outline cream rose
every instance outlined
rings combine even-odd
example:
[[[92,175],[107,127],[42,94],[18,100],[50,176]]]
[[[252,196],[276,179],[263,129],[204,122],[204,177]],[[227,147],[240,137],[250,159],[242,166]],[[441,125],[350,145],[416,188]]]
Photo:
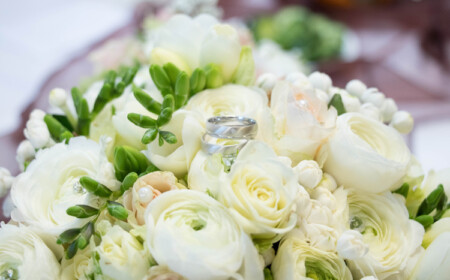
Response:
[[[125,192],[123,198],[125,207],[133,213],[138,225],[143,225],[145,222],[144,214],[147,207],[156,197],[167,191],[178,189],[184,189],[185,187],[178,183],[178,179],[170,172],[166,172],[156,171],[143,176],[136,181],[131,189]]]
[[[253,238],[264,239],[272,239],[276,240],[289,231],[294,227],[296,222],[295,207],[295,198],[300,188],[292,169],[288,167],[280,161],[274,152],[267,145],[262,142],[256,141],[251,141],[240,151],[236,160],[220,189],[219,195],[219,199],[224,205],[230,209],[231,213],[248,234],[251,234]]]
[[[244,233],[240,226],[233,218],[224,206],[206,194],[198,191],[190,190],[175,190],[164,193],[154,200],[149,206],[146,213],[147,238],[146,243],[152,255],[159,265],[166,266],[172,271],[188,279],[204,280],[227,279],[264,279],[257,252],[249,237]]]
[[[275,280],[317,279],[324,279],[347,280],[352,279],[351,274],[344,261],[336,253],[323,251],[312,246],[302,239],[300,238],[294,238],[290,237],[282,241],[271,267],[273,274]]]
[[[360,278],[364,276],[376,275],[381,280],[393,277],[407,278],[409,274],[410,259],[421,249],[421,244],[424,233],[423,226],[413,220],[410,220],[408,213],[401,196],[387,192],[380,194],[357,193],[351,192],[348,197],[350,213],[350,229],[358,231],[362,234],[364,243],[368,245],[369,249],[368,253],[362,257],[354,260],[348,260],[349,267],[352,271],[354,277]]]
[[[290,157],[295,166],[302,160],[314,158],[319,147],[333,131],[337,113],[333,106],[329,110],[327,103],[316,95],[314,87],[305,76],[300,75],[287,78],[291,81],[278,81],[272,91],[270,108],[275,121],[275,139],[272,144],[277,154]]]
[[[104,223],[102,231],[101,243],[94,249],[99,255],[100,258],[98,262],[102,272],[102,274],[110,279],[115,279],[119,280],[124,279],[142,280],[150,266],[149,256],[143,245],[134,237],[129,233],[116,224],[112,226],[106,221],[101,221]]]
[[[7,279],[28,279],[51,280],[58,279],[60,270],[59,264],[55,256],[52,252],[37,235],[31,229],[24,226],[18,226],[2,223],[0,231],[0,278]]]
[[[160,147],[157,139],[148,145],[145,153],[149,160],[161,170],[170,171],[174,173],[178,177],[183,177],[188,171],[191,163],[194,157],[201,147],[201,138],[205,130],[199,115],[194,112],[183,110],[179,110],[174,113],[170,122],[161,129],[163,130],[170,131],[176,135],[178,143],[172,144],[165,143]]]
[[[118,189],[119,183],[115,179],[113,166],[107,159],[102,147],[94,141],[81,137],[76,137],[71,139],[68,145],[61,143],[50,148],[39,151],[25,172],[18,176],[11,189],[11,195],[15,208],[12,213],[12,219],[26,224],[38,229],[43,232],[55,236],[70,228],[75,228],[84,225],[86,221],[66,214],[67,208],[79,204],[97,206],[98,198],[86,192],[79,183],[80,176],[88,176],[114,190]]]
[[[393,129],[379,122],[357,113],[347,113],[338,117],[336,131],[329,140],[324,150],[326,157],[323,168],[325,172],[330,173],[335,178],[339,185],[343,185],[347,188],[373,193],[380,193],[387,190],[392,190],[398,188],[407,172],[410,160],[410,152],[400,134]]]
[[[87,275],[88,275],[94,272],[94,263],[92,259],[92,251],[90,247],[92,247],[92,243],[88,247],[81,251],[78,251],[76,255],[72,259],[68,260],[65,258],[62,259],[61,264],[61,271],[60,280],[88,280]]]

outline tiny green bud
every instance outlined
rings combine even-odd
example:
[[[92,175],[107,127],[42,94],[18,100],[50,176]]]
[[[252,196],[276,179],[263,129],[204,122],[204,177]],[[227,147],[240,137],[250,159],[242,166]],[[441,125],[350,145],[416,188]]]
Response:
[[[417,216],[419,216],[429,214],[437,207],[442,198],[445,194],[442,183],[437,188],[430,193],[423,201],[419,207],[417,214]]]
[[[128,117],[128,120],[132,122],[134,124],[143,128],[151,128],[156,127],[156,120],[148,116],[138,114],[134,113],[129,113],[127,117]]]
[[[160,133],[158,140],[158,142],[159,146],[163,146],[164,142],[164,140],[161,134]]]
[[[110,215],[120,220],[126,221],[126,220],[128,217],[128,212],[124,207],[122,204],[115,202],[111,201],[107,201],[107,209]]]
[[[159,114],[161,110],[161,105],[160,103],[156,101],[142,89],[138,87],[133,84],[132,89],[135,97],[138,102],[145,108],[149,111],[155,114]]]
[[[409,185],[408,183],[404,183],[401,187],[394,191],[392,192],[395,193],[399,194],[405,197],[406,199],[409,191]]]
[[[167,94],[169,95],[165,95],[164,98],[162,105],[162,109],[169,108],[173,111],[175,110],[175,105],[174,96],[171,94]]]
[[[73,206],[67,209],[66,212],[68,215],[73,216],[79,218],[87,218],[93,216],[97,214],[99,210],[93,207],[86,205],[75,205],[77,206]]]
[[[67,249],[66,253],[65,255],[66,259],[72,259],[76,254],[78,250],[78,239],[71,243]]]
[[[264,271],[264,280],[273,280],[273,276],[271,270],[269,268],[265,268]]]
[[[332,106],[337,110],[338,115],[342,115],[342,114],[346,113],[346,110],[344,105],[340,94],[334,94],[328,105],[328,109],[331,105]]]
[[[166,131],[160,131],[160,134],[161,136],[164,140],[165,141],[170,144],[175,144],[177,142],[177,138],[176,137],[172,132]]]
[[[114,155],[114,166],[116,174],[116,177],[119,181],[123,181],[127,174],[133,172],[140,173],[146,170],[149,163],[148,159],[146,158],[144,154],[133,148],[128,146],[120,146],[115,148]]]
[[[166,63],[163,67],[172,84],[176,83],[177,77],[179,75],[180,71],[174,64],[169,62],[170,63]]]
[[[164,108],[161,112],[159,116],[158,115],[157,124],[160,127],[166,124],[170,121],[172,117],[173,111],[171,108]]]
[[[72,228],[74,229],[69,229],[60,234],[57,240],[57,243],[60,244],[66,244],[72,242],[80,234],[81,230],[80,228]]]
[[[415,221],[416,221],[423,225],[425,229],[427,228],[434,223],[434,220],[432,216],[428,215],[422,215],[417,217],[416,216]]]
[[[205,71],[206,73],[206,88],[216,88],[222,86],[224,82],[223,83],[223,78],[220,71],[219,67],[216,65],[210,64],[206,67]]]
[[[190,95],[192,96],[201,91],[205,88],[206,84],[206,76],[205,71],[199,68],[198,68],[194,70],[190,79]]]
[[[127,174],[123,181],[120,188],[121,188],[121,191],[124,192],[128,190],[132,187],[133,187],[134,183],[136,182],[138,178],[138,174],[134,172]]]
[[[90,239],[94,232],[94,226],[93,222],[89,222],[83,227],[80,235],[78,238],[78,248],[81,250],[85,249],[89,243]]]
[[[154,64],[152,65],[151,65],[149,70],[150,72],[151,77],[156,86],[161,92],[164,96],[164,93],[173,93],[172,83],[171,83],[170,79],[166,73],[161,66]]]
[[[144,134],[141,140],[142,143],[146,145],[150,143],[155,140],[158,134],[159,130],[158,128],[149,128]]]
[[[180,72],[177,78],[175,86],[175,109],[178,109],[185,105],[186,101],[188,100],[189,94],[190,85],[189,84],[189,79],[188,75],[184,72]]]
[[[52,137],[54,139],[58,141],[64,141],[69,139],[73,137],[72,133],[55,118],[51,115],[47,114],[44,118],[44,122],[45,122]]]
[[[105,197],[105,198],[110,196],[112,192],[110,189],[94,180],[86,176],[80,178],[80,183],[87,191],[92,193],[100,197]]]

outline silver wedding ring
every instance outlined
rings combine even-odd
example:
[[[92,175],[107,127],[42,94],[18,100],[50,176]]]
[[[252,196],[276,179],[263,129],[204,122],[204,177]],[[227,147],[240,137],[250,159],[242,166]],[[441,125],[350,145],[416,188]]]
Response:
[[[221,138],[232,139],[254,139],[257,133],[257,124],[255,120],[247,117],[237,116],[217,116],[208,119],[206,125],[207,133]]]
[[[209,154],[214,154],[219,153],[226,157],[229,156],[233,156],[237,155],[238,151],[243,148],[248,141],[247,139],[229,139],[219,138],[214,135],[204,134],[202,138],[202,150]]]

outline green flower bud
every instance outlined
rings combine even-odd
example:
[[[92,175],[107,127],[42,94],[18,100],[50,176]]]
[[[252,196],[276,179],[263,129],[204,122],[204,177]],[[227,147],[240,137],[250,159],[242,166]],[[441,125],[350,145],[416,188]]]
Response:
[[[189,83],[189,79],[188,75],[184,72],[180,72],[176,81],[175,88],[175,109],[178,109],[185,105],[188,99],[189,95],[190,86]]]
[[[143,128],[151,128],[156,127],[156,120],[152,118],[147,116],[134,113],[130,113],[127,117],[129,121],[130,121],[134,124]]]
[[[75,228],[67,230],[60,234],[57,240],[57,243],[60,244],[66,244],[71,242],[76,239],[79,234],[80,234],[81,230],[80,228]]]
[[[95,215],[98,214],[99,210],[93,207],[86,205],[75,205],[77,206],[73,206],[67,209],[66,212],[68,215],[73,216],[79,218],[87,218]]]
[[[148,166],[149,162],[145,155],[141,153],[137,150],[131,147],[127,146],[121,146],[115,148],[114,155],[114,166],[116,174],[116,178],[120,181],[123,181],[126,176],[127,175],[132,172],[140,173],[146,170],[147,166]]]
[[[205,88],[206,84],[206,76],[205,71],[199,68],[197,68],[192,74],[191,78],[190,79],[190,95],[192,96],[201,91]]]
[[[116,202],[110,201],[108,201],[107,204],[107,209],[110,215],[120,220],[126,221],[126,220],[128,217],[128,212],[124,207],[122,204]]]
[[[153,113],[158,115],[160,113],[161,109],[161,105],[160,103],[156,101],[142,89],[138,87],[133,84],[132,89],[135,97],[138,102],[145,108],[149,111]]]
[[[120,188],[123,193],[132,187],[133,187],[134,183],[137,181],[138,177],[137,173],[133,172],[126,175],[126,177],[124,179]]]
[[[220,70],[218,66],[213,64],[209,64],[206,68],[205,70],[206,76],[206,88],[216,88],[222,86],[224,82],[223,83],[223,78],[221,74]]]
[[[161,112],[157,120],[157,125],[160,127],[166,124],[170,121],[172,117],[173,111],[171,108],[164,108]]]
[[[422,215],[417,217],[413,220],[415,220],[424,226],[425,230],[427,228],[434,223],[434,220],[432,216],[428,215]]]
[[[161,136],[164,140],[165,141],[170,144],[174,144],[177,143],[177,139],[175,135],[171,132],[167,131],[160,131],[160,134]]]
[[[158,128],[149,128],[144,134],[141,140],[142,143],[146,145],[150,143],[155,140],[158,134],[159,130]]]
[[[170,79],[162,67],[158,65],[154,64],[152,65],[151,65],[149,70],[150,72],[151,77],[156,86],[161,92],[163,95],[171,93],[173,93],[172,83],[171,83]]]
[[[94,180],[86,176],[80,178],[80,183],[87,191],[92,193],[97,196],[106,198],[110,196],[112,192],[110,189]]]
[[[172,84],[176,84],[175,83],[180,72],[180,71],[174,64],[169,62],[164,65],[163,68],[170,80]]]
[[[71,139],[69,138],[73,137],[72,133],[55,118],[52,116],[47,114],[44,118],[44,122],[45,122],[52,137],[54,139],[57,141],[61,141]]]

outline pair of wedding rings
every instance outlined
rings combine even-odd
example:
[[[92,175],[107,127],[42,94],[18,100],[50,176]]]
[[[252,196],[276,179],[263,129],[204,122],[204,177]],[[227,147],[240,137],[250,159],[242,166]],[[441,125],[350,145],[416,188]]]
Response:
[[[245,145],[249,140],[254,139],[257,133],[257,124],[255,120],[250,118],[239,116],[216,116],[208,119],[206,125],[207,132],[202,136],[202,148],[206,153],[211,154],[221,153],[224,158],[235,158],[237,154]]]

